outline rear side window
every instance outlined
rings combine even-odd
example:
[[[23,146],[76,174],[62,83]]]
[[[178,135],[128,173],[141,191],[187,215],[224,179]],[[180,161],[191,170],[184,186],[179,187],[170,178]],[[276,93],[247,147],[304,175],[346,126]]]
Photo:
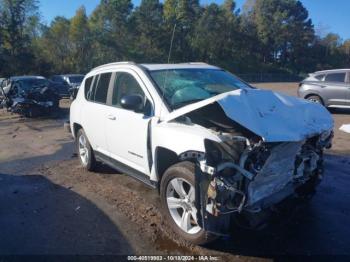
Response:
[[[98,83],[96,89],[94,99],[95,102],[100,103],[106,104],[107,97],[109,85],[112,73],[105,73],[100,75]]]
[[[88,95],[90,92],[91,85],[92,83],[93,77],[90,77],[86,79],[85,82],[84,88],[86,100],[87,98],[89,101]]]
[[[345,81],[345,79],[346,73],[331,73],[333,74],[328,74],[325,79],[325,81],[330,82],[335,82],[344,83]]]
[[[316,75],[315,78],[320,81],[323,81],[325,74],[319,74],[321,75]]]

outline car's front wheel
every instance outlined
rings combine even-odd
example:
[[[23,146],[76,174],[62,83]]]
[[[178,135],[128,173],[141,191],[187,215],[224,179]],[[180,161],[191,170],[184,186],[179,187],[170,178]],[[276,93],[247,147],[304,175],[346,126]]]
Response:
[[[96,164],[96,162],[93,150],[91,146],[83,129],[79,129],[77,133],[76,140],[76,145],[79,158],[81,163],[83,167],[89,171],[91,171],[95,168]]]
[[[194,175],[195,165],[190,162],[181,162],[170,167],[164,174],[161,183],[160,193],[163,212],[174,232],[181,236],[185,240],[194,244],[201,245],[213,240],[215,237],[207,232],[197,224],[197,213],[198,211],[195,206],[195,183]]]

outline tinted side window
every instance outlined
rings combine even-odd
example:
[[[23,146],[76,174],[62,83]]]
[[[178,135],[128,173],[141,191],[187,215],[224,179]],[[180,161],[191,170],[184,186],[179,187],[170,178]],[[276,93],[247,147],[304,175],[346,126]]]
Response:
[[[316,75],[315,78],[320,81],[322,81],[324,78],[325,74],[319,74],[321,75]]]
[[[90,77],[86,79],[85,82],[84,88],[85,94],[85,98],[89,100],[90,100],[88,95],[90,95],[90,90],[93,78],[94,77]]]
[[[131,75],[127,73],[118,73],[116,76],[114,85],[113,89],[112,100],[112,105],[114,106],[121,107],[120,102],[123,96],[128,95],[139,95],[144,99],[145,99],[145,95],[142,89],[135,78]]]
[[[94,101],[96,102],[105,104],[107,99],[108,89],[112,73],[105,73],[103,74],[101,74],[99,79],[97,87],[95,92]]]
[[[328,74],[325,79],[325,81],[330,82],[338,82],[343,83],[345,82],[345,78],[346,74],[344,73],[331,73],[333,74]]]

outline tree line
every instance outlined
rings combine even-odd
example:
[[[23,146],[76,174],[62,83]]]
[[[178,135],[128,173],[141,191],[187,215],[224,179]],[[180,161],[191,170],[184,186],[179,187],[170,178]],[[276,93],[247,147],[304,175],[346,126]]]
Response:
[[[58,16],[48,25],[42,23],[38,0],[0,0],[0,77],[27,74],[46,75],[68,73],[85,73],[95,66],[116,61],[134,61],[140,63],[172,63],[194,61],[201,61],[216,65],[236,73],[285,73],[298,75],[322,69],[350,67],[350,40],[343,41],[337,34],[329,33],[324,36],[317,35],[307,10],[299,0],[247,0],[241,10],[237,8],[234,0],[226,0],[220,5],[213,3],[202,6],[198,0],[165,0],[163,4],[158,0],[142,0],[139,6],[134,6],[131,0],[101,0],[91,15],[87,15],[83,6],[77,10],[75,16],[70,19]]]

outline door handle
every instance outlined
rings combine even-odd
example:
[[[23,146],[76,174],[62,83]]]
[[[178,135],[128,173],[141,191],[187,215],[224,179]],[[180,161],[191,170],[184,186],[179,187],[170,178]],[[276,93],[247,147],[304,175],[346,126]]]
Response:
[[[116,117],[113,115],[109,115],[106,117],[110,120],[116,120]]]

